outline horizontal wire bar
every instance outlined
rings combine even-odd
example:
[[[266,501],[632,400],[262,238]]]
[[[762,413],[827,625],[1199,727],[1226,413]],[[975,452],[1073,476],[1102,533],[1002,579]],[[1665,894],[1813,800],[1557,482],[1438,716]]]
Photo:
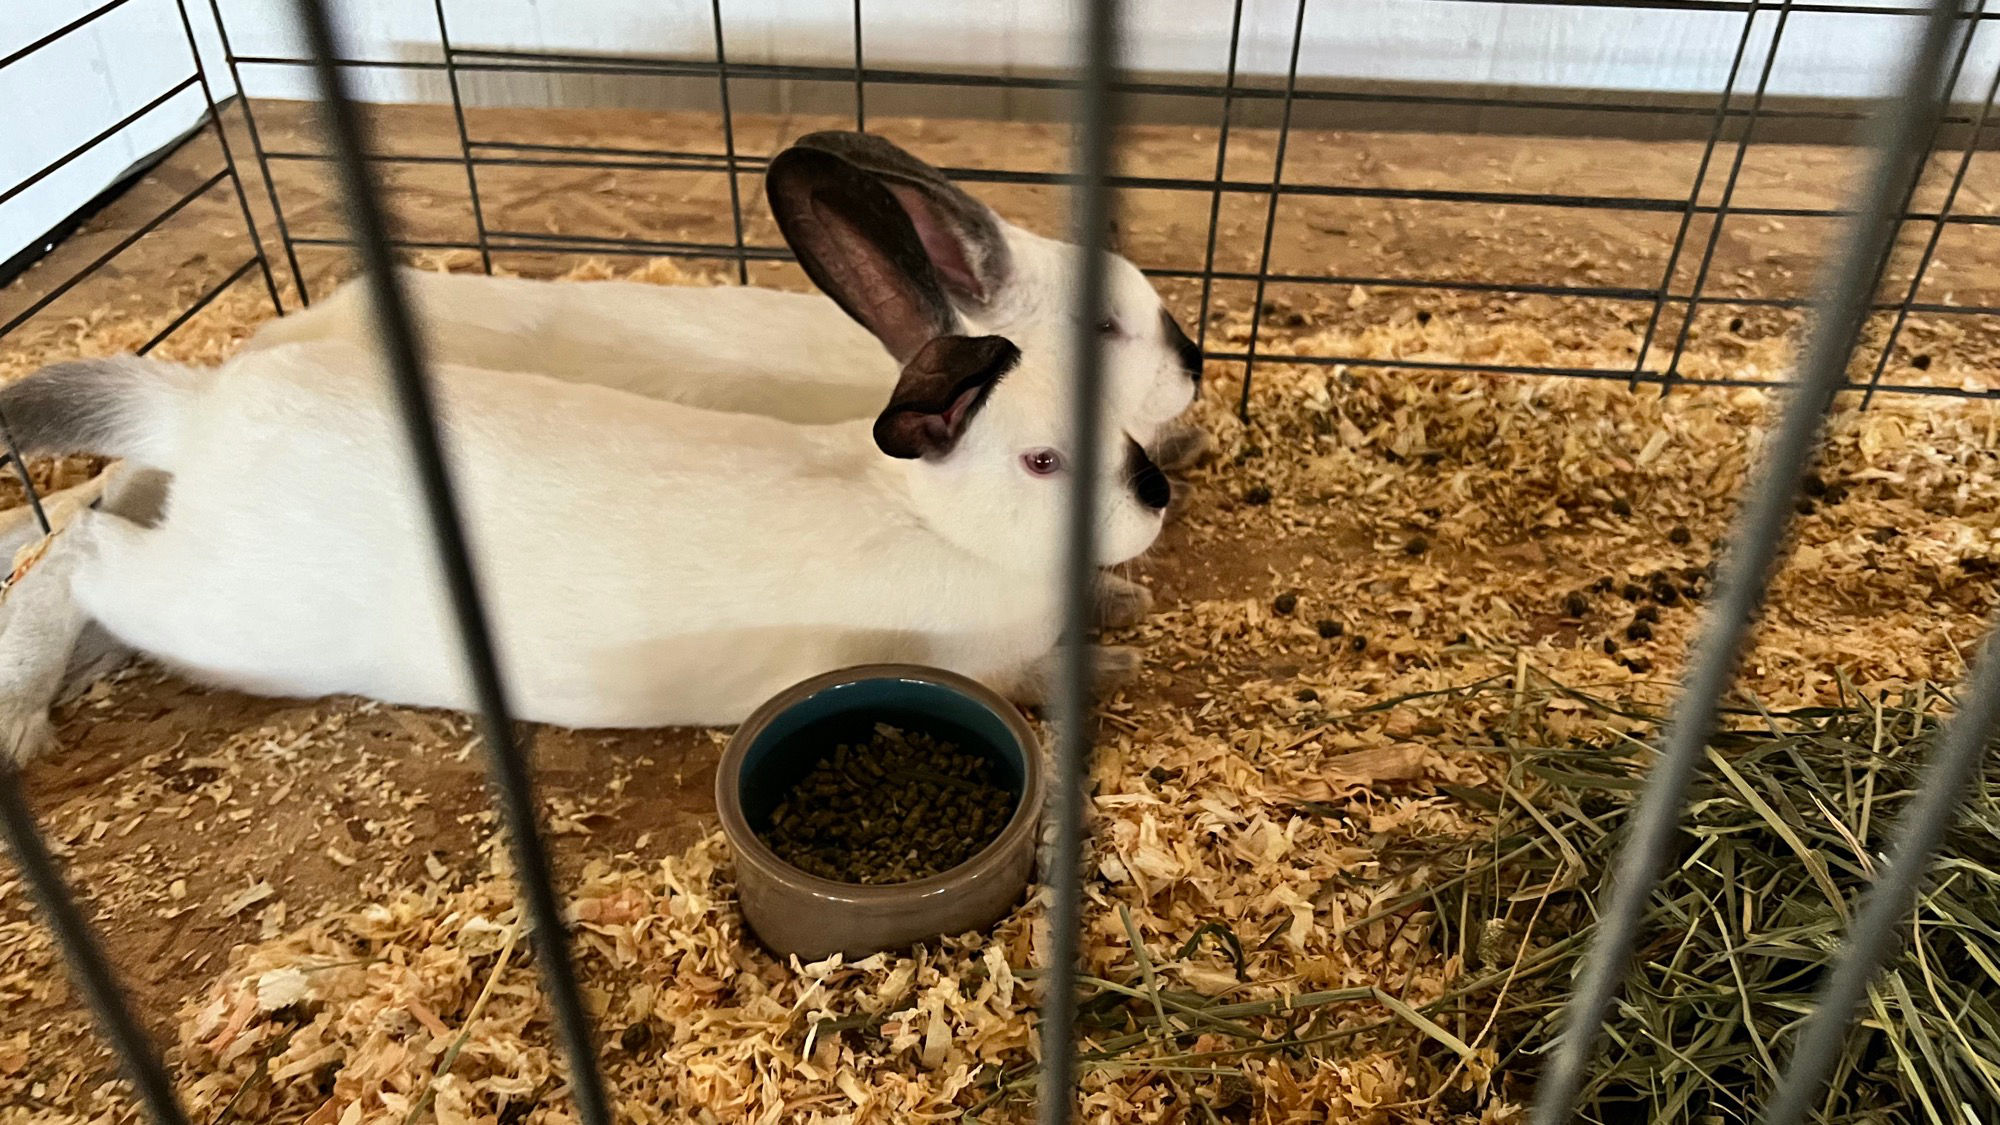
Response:
[[[1273,285],[1350,286],[1638,302],[1662,299],[1669,304],[1685,304],[1694,299],[1690,293],[1671,293],[1662,298],[1653,290],[1635,287],[1582,287],[1450,278],[1402,278],[1367,275],[1307,275],[1272,273],[1262,278]],[[616,256],[666,255],[705,259],[736,256],[734,244],[649,241],[612,236],[497,230],[489,230],[489,238],[545,243],[541,245],[492,245],[495,250],[560,253],[601,253]],[[1703,305],[1800,310],[1812,305],[1808,297],[1767,297],[1702,294]],[[2000,315],[2000,305],[1950,305],[1918,302],[1908,306],[1913,313],[1948,315]],[[422,250],[478,250],[476,242],[441,240],[391,240],[394,248]],[[1190,268],[1146,267],[1141,272],[1152,279],[1201,280],[1204,272]],[[794,261],[787,247],[751,245],[745,251],[752,260]],[[1253,283],[1260,279],[1255,272],[1218,270],[1209,274],[1215,281]],[[352,244],[346,239],[298,237],[292,241],[301,246],[344,247]],[[1870,309],[1885,312],[1902,309],[1902,302],[1878,301]],[[440,163],[459,164],[457,158],[440,158]]]
[[[757,260],[790,261],[795,259],[789,248],[782,246],[746,246],[741,250],[734,244],[650,240],[611,236],[577,235],[560,235],[495,228],[489,232],[489,237],[511,239],[523,242],[564,243],[585,246],[617,247],[669,255],[700,256],[723,253],[733,259],[741,253]]]
[[[1390,201],[1519,206],[1682,214],[1688,210],[1686,198],[1403,188],[1285,182],[1276,186],[1277,193],[1288,196],[1354,198]],[[580,157],[594,151],[616,152],[627,158],[621,161],[522,157],[516,158],[473,156],[476,165],[724,172],[723,157],[696,153],[662,154],[658,162],[633,157],[644,150],[594,150],[586,146],[564,146],[564,151]],[[1210,194],[1216,192],[1265,196],[1274,189],[1268,181],[1233,180],[1117,175],[1109,179],[1110,186],[1123,189]],[[1063,173],[950,167],[939,169],[956,182],[1071,187],[1075,179]],[[1854,217],[1847,209],[1774,206],[1731,206],[1727,210],[1731,217],[1819,219],[1838,220]],[[1910,210],[1899,216],[1905,221],[2000,227],[2000,215],[1955,214]],[[461,157],[424,154],[373,154],[367,158],[372,164],[461,164]],[[270,151],[265,154],[269,160],[324,162],[330,159],[326,154],[296,151]],[[767,156],[738,155],[738,173],[761,172],[768,162]],[[1724,210],[1719,204],[1697,204],[1694,214],[1714,215]],[[490,144],[474,140],[474,148]]]
[[[1447,2],[1526,7],[1536,6],[1620,10],[1671,10],[1734,13],[1744,13],[1751,9],[1750,0],[1447,0]],[[1923,6],[1855,5],[1822,2],[1792,4],[1793,12],[1825,14],[1854,14],[1876,16],[1920,16],[1927,13]],[[1962,13],[1955,17],[1962,22],[1974,22],[1996,18],[1994,13]]]
[[[3,205],[97,146],[120,132],[176,96],[198,84],[200,75],[196,73],[190,75],[105,129],[8,189],[0,192],[0,205]]]
[[[1299,88],[1294,100],[1315,102],[1577,112],[1708,118],[1715,113],[1714,105],[1514,98],[1475,95],[1427,94]],[[470,59],[454,63],[461,71],[713,77],[718,73],[714,61],[459,48],[453,53]],[[1074,90],[1073,80],[1052,77],[870,68],[863,72],[864,81],[882,84],[1059,91]],[[1130,81],[1120,84],[1119,93],[1135,95],[1280,101],[1284,89],[1264,86]],[[730,78],[852,83],[854,68],[803,64],[730,63]],[[1759,115],[1767,119],[1856,123],[1864,118],[1860,111],[1795,107],[1768,107]],[[444,72],[447,68],[443,61],[343,58],[335,64],[345,68]],[[233,55],[230,61],[245,66],[305,67],[311,60],[283,55]],[[1945,124],[1970,124],[1972,116],[1952,114],[1943,118]],[[1726,117],[1747,117],[1747,110],[1729,109]]]
[[[702,152],[686,150],[668,150],[611,146],[566,145],[560,144],[514,141],[470,139],[469,143],[472,148],[489,148],[531,152],[601,154],[620,156],[654,156],[671,158],[711,160],[719,164],[727,160],[727,154],[722,152]],[[755,159],[760,163],[767,163],[769,158],[738,155],[738,161]]]
[[[146,355],[208,306],[232,285],[262,263],[262,259],[253,256],[208,290],[145,343],[136,350],[138,355]]]
[[[131,0],[110,0],[99,7],[44,35],[0,59],[0,69],[4,69],[127,4]]]
[[[1531,1118],[1533,1125],[1562,1125],[1572,1119],[1599,1039],[1617,1001],[1643,929],[1645,907],[1671,854],[1685,801],[1781,551],[1795,502],[1819,442],[1826,415],[1843,384],[1880,274],[1897,234],[1896,202],[1923,171],[1923,140],[1939,111],[1938,92],[1958,8],[1955,0],[1934,0],[1915,54],[1901,69],[1895,95],[1884,99],[1871,131],[1875,157],[1857,197],[1859,213],[1823,270],[1817,313],[1810,321],[1798,364],[1799,387],[1790,394],[1733,522],[1716,595],[1703,616],[1681,688],[1607,885],[1607,899],[1562,1020],[1560,1035],[1538,1081]]]
[[[206,192],[229,177],[227,168],[215,173],[151,219],[135,229],[70,278],[43,296],[0,327],[0,338],[7,335],[87,279],[107,263],[167,221]]]
[[[1669,381],[1664,372],[1650,369],[1635,373],[1629,368],[1609,369],[1530,365],[1483,364],[1467,362],[1434,361],[1350,355],[1307,355],[1259,353],[1255,358],[1258,363],[1366,367],[1450,374],[1487,374],[1537,377],[1542,376],[1613,381],[1637,381],[1643,384],[1663,384]],[[2000,399],[2000,387],[1984,390],[1928,384],[1881,384],[1876,392],[1960,399]],[[1718,377],[1687,378],[1676,376],[1670,381],[1677,387],[1703,387],[1781,391],[1798,387],[1797,381]],[[1250,357],[1244,352],[1211,352],[1204,355],[1205,362],[1244,364]],[[1866,393],[1869,383],[1850,381],[1839,385],[1837,393]]]

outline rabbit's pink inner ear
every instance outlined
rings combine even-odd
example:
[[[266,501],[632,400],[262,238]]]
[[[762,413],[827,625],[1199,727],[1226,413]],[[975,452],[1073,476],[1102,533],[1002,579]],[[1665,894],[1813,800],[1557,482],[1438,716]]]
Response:
[[[964,300],[984,305],[993,296],[980,268],[988,263],[973,261],[974,254],[968,244],[967,233],[957,228],[942,212],[922,189],[903,184],[889,183],[890,190],[909,215],[927,254],[947,289]]]
[[[904,274],[882,256],[872,239],[838,213],[830,213],[815,200],[810,212],[821,227],[835,260],[846,264],[837,268],[848,275],[846,290],[859,307],[860,321],[880,338],[892,354],[900,359],[911,355],[938,330],[932,313],[913,294]]]

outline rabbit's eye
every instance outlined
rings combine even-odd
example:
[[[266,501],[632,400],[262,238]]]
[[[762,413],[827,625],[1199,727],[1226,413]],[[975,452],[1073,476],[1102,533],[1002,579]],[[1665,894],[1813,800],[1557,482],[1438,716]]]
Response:
[[[1022,460],[1024,465],[1030,473],[1039,476],[1050,476],[1062,470],[1064,463],[1061,454],[1054,449],[1042,448],[1023,453]]]
[[[1097,331],[1104,336],[1117,336],[1120,330],[1119,325],[1115,317],[1106,316],[1097,323]]]

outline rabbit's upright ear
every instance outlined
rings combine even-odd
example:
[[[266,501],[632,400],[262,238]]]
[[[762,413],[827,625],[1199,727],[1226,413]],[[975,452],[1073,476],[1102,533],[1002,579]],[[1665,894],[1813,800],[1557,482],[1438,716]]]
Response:
[[[908,363],[925,343],[956,328],[956,318],[910,218],[882,182],[839,157],[817,150],[793,147],[772,158],[766,177],[767,196],[780,229],[812,281],[882,342],[897,361]]]
[[[889,404],[874,423],[873,434],[878,447],[890,457],[906,459],[943,457],[950,452],[1000,379],[1019,362],[1020,352],[1010,341],[1000,337],[943,336],[929,342],[906,364]]]
[[[940,278],[954,302],[977,311],[993,300],[1012,276],[1012,262],[999,219],[990,208],[951,182],[941,171],[877,135],[847,131],[821,131],[798,138],[794,146],[831,153],[880,178],[908,213]]]

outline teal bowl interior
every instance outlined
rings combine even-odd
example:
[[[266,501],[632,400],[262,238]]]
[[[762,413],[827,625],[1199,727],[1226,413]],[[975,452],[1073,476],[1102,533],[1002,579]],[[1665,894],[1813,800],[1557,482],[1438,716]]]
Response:
[[[833,685],[812,694],[775,716],[745,751],[737,777],[738,801],[750,829],[760,833],[768,827],[769,817],[787,791],[838,744],[865,742],[877,724],[885,723],[955,743],[962,752],[983,752],[994,764],[993,780],[1013,792],[1018,806],[1026,783],[1027,753],[1003,719],[984,704],[948,686],[916,679],[874,678]]]

